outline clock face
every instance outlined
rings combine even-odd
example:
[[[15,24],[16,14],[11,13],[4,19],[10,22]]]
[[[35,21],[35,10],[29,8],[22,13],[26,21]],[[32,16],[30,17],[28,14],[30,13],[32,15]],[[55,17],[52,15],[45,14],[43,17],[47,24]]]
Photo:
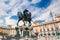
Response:
[[[25,25],[23,24],[25,23],[21,20],[18,25],[21,26]]]
[[[21,26],[23,26],[24,24],[24,22],[21,20],[18,25]],[[25,26],[25,27],[29,27],[29,22],[25,22]]]

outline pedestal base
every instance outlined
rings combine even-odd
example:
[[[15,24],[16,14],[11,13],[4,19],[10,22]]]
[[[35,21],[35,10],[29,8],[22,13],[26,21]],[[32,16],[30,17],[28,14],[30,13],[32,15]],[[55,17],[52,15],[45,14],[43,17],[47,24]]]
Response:
[[[23,33],[23,37],[28,36],[29,36],[29,31],[24,30]]]

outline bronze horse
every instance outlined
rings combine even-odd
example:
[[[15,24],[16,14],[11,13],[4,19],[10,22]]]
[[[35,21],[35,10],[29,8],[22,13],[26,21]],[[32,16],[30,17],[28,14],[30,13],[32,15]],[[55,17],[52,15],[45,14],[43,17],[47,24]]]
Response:
[[[27,21],[28,23],[29,21],[29,26],[31,26],[31,12],[29,12],[26,8],[23,12],[23,14],[20,12],[18,12],[18,18],[19,18],[17,23],[17,27],[19,22],[21,19],[24,23],[24,27]]]

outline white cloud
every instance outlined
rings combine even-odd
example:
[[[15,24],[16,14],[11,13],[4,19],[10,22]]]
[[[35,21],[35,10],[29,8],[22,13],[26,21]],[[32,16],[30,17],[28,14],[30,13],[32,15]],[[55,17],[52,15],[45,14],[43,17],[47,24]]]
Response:
[[[7,16],[6,12],[1,9],[0,10],[0,16],[3,17]]]
[[[17,15],[18,9],[16,8],[14,8],[11,13],[11,16],[16,15]]]
[[[1,18],[0,21],[0,23],[3,23],[4,22]]]
[[[53,18],[49,17],[50,15],[50,11],[52,11],[53,15],[55,15],[60,14],[60,0],[53,0],[49,7],[43,10],[40,10],[44,12],[38,12],[43,14],[39,16],[37,14],[38,17],[35,19],[33,20],[39,20],[51,21],[52,19]],[[48,20],[48,19],[49,19],[50,20]]]
[[[7,25],[16,25],[16,23],[17,21],[13,19],[10,19],[11,16],[5,18],[6,24]]]
[[[42,0],[32,0],[32,2],[30,3],[35,4],[41,1]]]
[[[47,11],[49,12],[44,12],[46,13],[39,15],[41,16],[36,15],[39,16],[35,19],[33,20],[45,20],[49,17],[49,13],[51,12]]]
[[[12,16],[7,17],[5,18],[6,24],[7,25],[17,26],[17,20],[11,19],[9,18]],[[18,25],[20,26],[24,25],[23,21],[20,21]]]
[[[0,18],[0,25],[1,27],[4,23],[4,20]]]
[[[10,19],[11,16],[13,16],[13,15],[17,15],[18,9],[19,8],[24,5],[23,4],[25,5],[24,3],[26,3],[26,2],[23,2],[20,7],[20,4],[17,2],[17,0],[12,0],[10,1],[9,5],[7,5],[4,3],[4,0],[2,0],[0,1],[0,15],[1,17],[4,17],[4,19],[3,20],[0,20],[0,23],[2,23],[5,18],[5,21],[4,24],[6,24],[6,25],[16,25],[17,20],[14,20],[14,19]],[[9,14],[6,13],[6,10],[9,10],[10,8],[13,11]],[[18,3],[17,5],[14,4]],[[17,8],[16,6],[18,6]],[[28,3],[27,4],[28,4]],[[6,16],[6,17],[5,17]]]
[[[47,19],[51,19],[51,17],[49,17],[50,11],[50,10],[55,14],[60,14],[60,0],[52,0],[52,2],[48,8],[44,9],[39,8],[35,7],[30,6],[32,7],[28,7],[29,6],[31,5],[29,4],[35,4],[41,1],[42,0],[32,0],[32,2],[30,2],[27,0],[22,0],[23,2],[21,4],[19,0],[11,0],[9,4],[10,5],[6,5],[4,2],[4,0],[1,0],[0,3],[0,14],[1,18],[3,15],[6,22],[5,24],[10,25],[16,25],[17,20],[11,19],[10,18],[11,16],[16,15],[17,15],[18,10],[19,11],[23,11],[27,6],[31,12],[32,13],[32,17],[35,16],[36,18],[32,20],[43,20],[50,21]],[[8,10],[11,9],[13,11],[11,12],[10,13],[9,15],[8,13],[7,15],[6,10]],[[2,19],[1,22],[3,22]],[[17,4],[16,5],[16,3],[17,3]],[[25,8],[24,9],[24,7],[25,7]],[[5,16],[6,16],[6,17],[5,18]]]
[[[14,6],[18,0],[10,0],[10,4],[8,5],[13,6]]]
[[[60,11],[59,10],[60,10],[60,0],[53,0],[50,6],[46,9],[46,11],[51,11],[54,17],[53,18],[55,19],[55,15],[60,14]],[[52,19],[51,17],[49,18],[48,16],[47,21],[49,21],[50,20],[51,21]],[[48,20],[48,19],[50,19]],[[50,15],[49,15],[50,16]]]
[[[29,3],[28,0],[23,0],[23,3],[20,5],[25,5],[26,6],[30,5],[30,1]]]
[[[30,10],[32,14],[32,16],[36,16],[36,18],[38,14],[38,16],[42,13],[40,13],[42,9],[34,7],[33,6]]]
[[[9,9],[11,6],[5,4],[4,1],[4,0],[3,1],[1,0],[0,3],[0,8],[3,9]]]
[[[53,0],[51,4],[47,9],[47,10],[51,10],[52,12],[57,13],[58,10],[58,13],[60,13],[59,9],[60,11],[60,0]]]

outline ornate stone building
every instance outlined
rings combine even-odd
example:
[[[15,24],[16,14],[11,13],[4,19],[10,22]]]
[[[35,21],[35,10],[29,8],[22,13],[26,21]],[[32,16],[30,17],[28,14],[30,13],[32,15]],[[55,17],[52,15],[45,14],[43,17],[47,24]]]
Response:
[[[38,24],[38,22],[34,22],[35,25],[31,27],[33,28],[33,31],[31,32],[36,33],[37,32],[39,33],[39,35],[43,35],[44,36],[44,35],[51,35],[52,36],[52,35],[55,35],[56,36],[56,35],[60,35],[60,15],[58,15],[56,16],[56,20],[53,21],[50,21],[50,22],[46,22],[42,24]],[[37,24],[38,24],[38,25]],[[36,31],[37,30],[37,31]]]
[[[0,35],[5,36],[12,36],[10,35],[15,36],[16,35],[16,31],[15,28],[12,28],[8,26],[4,27],[0,27]]]
[[[31,34],[35,34],[37,31],[40,36],[43,36],[48,35],[46,36],[50,35],[53,36],[51,35],[56,35],[60,34],[60,15],[58,15],[57,14],[56,19],[55,21],[46,22],[42,24],[40,24],[36,21],[32,22],[34,23],[33,27],[32,25],[31,28],[29,28],[30,31],[32,27],[32,30],[30,34],[31,36]],[[0,27],[0,33],[2,33],[8,35],[8,36],[13,35],[13,36],[16,35],[16,31],[15,28],[10,27],[12,26],[7,26],[5,27]],[[23,29],[24,29],[24,28],[23,27]]]

